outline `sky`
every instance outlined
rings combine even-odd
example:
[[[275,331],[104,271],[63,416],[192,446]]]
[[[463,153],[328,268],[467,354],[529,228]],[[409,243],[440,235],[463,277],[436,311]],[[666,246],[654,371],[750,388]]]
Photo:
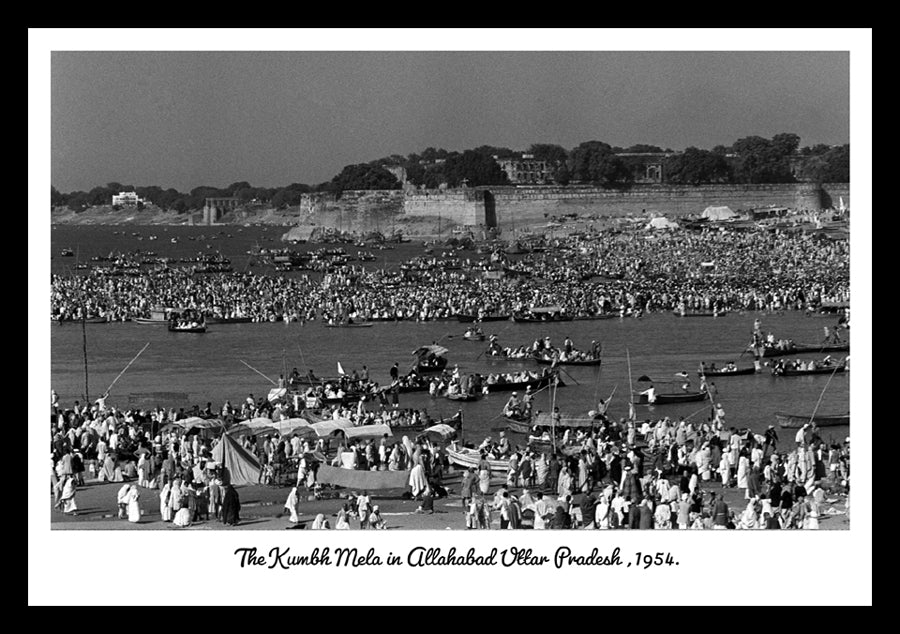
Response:
[[[849,52],[100,52],[53,52],[51,58],[51,182],[62,193],[114,182],[135,186],[154,185],[186,191],[201,185],[224,187],[238,180],[265,187],[326,182],[348,164],[362,163],[393,154],[405,155],[431,147],[460,151],[486,144],[523,150],[533,143],[555,143],[569,149],[584,141],[597,140],[624,147],[641,142],[679,150],[692,146],[708,149],[752,134],[769,138],[781,132],[796,132],[804,145],[849,143]]]

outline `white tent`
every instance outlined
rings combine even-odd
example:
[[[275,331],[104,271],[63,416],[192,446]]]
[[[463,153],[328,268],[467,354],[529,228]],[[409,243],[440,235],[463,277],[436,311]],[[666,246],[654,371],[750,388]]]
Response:
[[[726,220],[738,217],[737,213],[727,206],[708,206],[703,212],[701,216],[703,218],[707,218],[714,221]]]
[[[651,219],[650,222],[646,225],[646,229],[677,229],[681,227],[675,222],[662,216]]]

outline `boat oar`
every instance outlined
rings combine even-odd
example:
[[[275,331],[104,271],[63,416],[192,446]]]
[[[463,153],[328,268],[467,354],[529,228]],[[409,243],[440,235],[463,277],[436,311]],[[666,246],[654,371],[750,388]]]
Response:
[[[267,379],[269,382],[276,386],[277,386],[277,382],[274,381],[258,370],[245,362],[246,361],[240,360],[243,364],[253,371]]]
[[[820,395],[809,422],[810,424],[814,422],[813,421],[826,390],[836,372],[841,366],[837,365],[829,377],[829,378]]]
[[[580,383],[570,374],[565,370],[563,368],[559,367],[558,369],[565,373],[567,377],[568,377],[574,381],[576,385],[580,385]]]
[[[148,342],[126,366],[119,374],[110,385],[105,392],[104,395],[105,396],[109,394],[112,388],[119,379],[127,370],[147,348],[151,344]]]

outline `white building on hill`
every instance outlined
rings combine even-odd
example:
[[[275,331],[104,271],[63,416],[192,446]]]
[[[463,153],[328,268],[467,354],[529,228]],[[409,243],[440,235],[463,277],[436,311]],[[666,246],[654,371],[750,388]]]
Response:
[[[112,206],[136,206],[140,203],[145,203],[144,199],[139,198],[135,192],[121,192],[117,195],[112,195]]]

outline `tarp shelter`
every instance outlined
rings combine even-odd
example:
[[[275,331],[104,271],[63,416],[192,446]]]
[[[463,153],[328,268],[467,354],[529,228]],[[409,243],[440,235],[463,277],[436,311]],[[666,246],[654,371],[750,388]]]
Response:
[[[334,467],[323,464],[319,466],[316,476],[317,483],[341,486],[352,489],[365,490],[394,489],[407,489],[410,471],[365,471]]]
[[[370,425],[365,425],[341,429],[347,439],[362,438],[380,438],[385,435],[393,437],[391,426],[383,424],[374,424]]]
[[[446,441],[452,439],[456,434],[456,429],[449,425],[441,423],[429,427],[422,431],[417,437],[428,437],[428,439]]]
[[[348,429],[354,427],[353,423],[349,419],[339,418],[340,419],[326,420],[313,424],[309,427],[320,437],[326,437],[332,435],[335,431]]]
[[[235,486],[254,485],[259,483],[260,465],[256,457],[226,433],[212,450],[212,457],[215,462],[223,465],[226,475],[226,480]]]
[[[718,221],[731,219],[739,217],[737,216],[739,215],[727,206],[708,206],[701,215],[701,218],[706,218],[712,221]]]
[[[663,230],[679,229],[681,225],[667,218],[661,216],[651,219],[650,222],[646,225],[646,229]]]
[[[273,433],[277,433],[283,436],[288,436],[292,434],[306,432],[313,434],[310,421],[300,418],[292,418],[276,421],[266,418],[256,418],[249,421],[242,422],[237,424],[228,430],[228,433],[236,437],[241,437],[247,435],[263,435]]]

